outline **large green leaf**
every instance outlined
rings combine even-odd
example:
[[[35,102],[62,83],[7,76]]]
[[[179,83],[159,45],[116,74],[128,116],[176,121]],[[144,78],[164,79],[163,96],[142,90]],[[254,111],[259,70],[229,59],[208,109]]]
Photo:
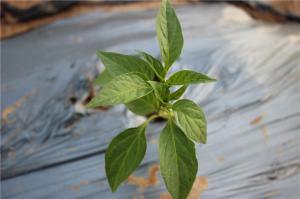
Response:
[[[148,115],[152,113],[157,112],[158,109],[160,104],[159,101],[153,91],[145,96],[128,103],[126,105],[127,108],[134,113],[140,115]]]
[[[123,74],[116,77],[108,84],[88,103],[87,107],[90,108],[101,106],[118,104],[123,103],[127,103],[142,97],[148,94],[153,90],[151,86],[140,77],[134,73],[126,73],[128,74]]]
[[[152,87],[156,96],[162,101],[160,102],[166,102],[169,96],[170,92],[167,84],[161,82],[149,81],[148,82]]]
[[[183,45],[183,37],[180,23],[177,17],[175,12],[170,3],[169,0],[163,0],[157,18],[156,25],[156,29],[160,48],[162,56],[163,59],[165,63],[166,71],[167,71],[177,58],[180,56]]]
[[[130,174],[138,167],[142,160],[145,154],[147,145],[146,147],[145,125],[140,126],[135,128],[131,128],[124,131],[114,138],[110,144],[105,154],[105,164],[106,174],[111,188],[114,193],[120,184],[127,179]]]
[[[103,86],[109,82],[113,79],[112,75],[109,74],[108,70],[105,69],[104,71],[99,74],[95,81],[96,86],[97,85],[99,85]]]
[[[173,109],[175,122],[182,130],[188,138],[197,142],[204,143],[206,143],[206,131],[207,127],[206,120],[204,113],[200,107],[192,101],[191,100],[183,99],[184,100],[179,100],[173,104],[172,109]]]
[[[145,60],[150,66],[153,70],[158,78],[162,80],[163,80],[164,76],[165,78],[166,72],[163,66],[160,61],[155,58],[149,54],[145,52],[141,51],[139,51],[140,55],[142,55]]]
[[[185,85],[183,86],[182,86],[174,92],[170,94],[169,100],[175,100],[180,98],[184,93],[187,88],[187,86]]]
[[[195,153],[194,143],[187,138],[181,130],[180,128],[175,125],[172,121],[168,121],[167,126],[163,130],[159,138],[159,154],[161,173],[164,180],[167,188],[170,193],[174,199],[186,199],[191,189],[197,173],[198,165]]]
[[[183,85],[199,83],[207,83],[216,81],[216,79],[209,77],[204,74],[198,72],[187,70],[182,70],[173,74],[167,81],[168,84],[171,85]]]
[[[102,52],[98,51],[97,54],[99,58],[101,58],[102,61],[109,73],[114,77],[118,75],[119,75],[131,72],[136,72],[147,78],[147,80],[152,80],[154,77],[154,73],[152,70],[149,66],[149,64],[142,59],[136,56],[132,55],[126,55],[117,53],[109,52]]]

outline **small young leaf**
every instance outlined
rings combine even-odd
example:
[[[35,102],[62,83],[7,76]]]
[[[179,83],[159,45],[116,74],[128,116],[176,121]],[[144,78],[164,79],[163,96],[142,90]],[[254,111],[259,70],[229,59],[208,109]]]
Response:
[[[166,71],[167,71],[177,58],[180,56],[183,45],[183,37],[182,33],[181,26],[175,12],[170,3],[169,0],[163,0],[157,17],[156,28],[159,44],[162,56],[163,59],[165,63]]]
[[[175,122],[182,130],[188,138],[197,142],[204,143],[205,145],[206,141],[206,131],[207,127],[206,120],[205,116],[201,108],[191,100],[183,99],[184,100],[179,100],[175,103],[174,103],[172,107],[174,112]]]
[[[187,70],[182,70],[173,74],[167,81],[168,84],[171,85],[184,85],[200,83],[207,83],[216,81],[216,79],[209,77],[204,74],[198,72]]]
[[[148,94],[153,90],[151,86],[135,73],[126,73],[128,74],[123,74],[116,77],[99,92],[87,105],[88,108],[92,108],[100,106],[111,105],[122,103],[127,103],[131,101],[135,100]]]
[[[164,180],[167,188],[170,193],[174,199],[186,199],[191,189],[197,173],[198,165],[195,153],[194,143],[187,138],[181,130],[172,121],[168,121],[167,126],[163,130],[159,138],[159,154],[161,173]]]
[[[180,98],[184,93],[187,88],[187,86],[185,85],[183,86],[182,86],[174,92],[170,94],[169,100],[176,100]]]
[[[129,110],[138,115],[142,115],[144,116],[152,113],[157,112],[158,109],[160,104],[159,101],[154,93],[154,91],[152,91],[152,92],[143,97],[140,98],[126,104],[126,106]]]
[[[160,61],[155,58],[149,54],[145,52],[141,51],[138,52],[142,55],[145,60],[151,67],[155,73],[157,77],[161,80],[163,80],[163,77],[164,79],[166,73],[164,68]]]
[[[98,85],[104,86],[106,84],[114,78],[109,74],[108,70],[105,69],[104,71],[99,74],[95,81],[95,84]]]
[[[169,86],[164,83],[152,81],[148,81],[148,82],[152,87],[156,96],[163,102],[166,102],[169,96],[170,92],[168,87]]]
[[[101,58],[102,61],[109,73],[114,77],[118,75],[119,75],[131,72],[137,72],[138,75],[142,74],[143,75],[148,79],[146,80],[152,80],[154,77],[154,73],[151,68],[150,68],[148,63],[134,55],[126,55],[110,52],[99,52],[101,51],[97,52],[98,57]]]
[[[114,138],[110,144],[105,154],[105,164],[106,174],[111,188],[114,193],[120,184],[127,179],[130,174],[138,167],[142,160],[145,154],[147,145],[146,147],[145,125],[140,126],[135,128],[131,128],[124,131]]]

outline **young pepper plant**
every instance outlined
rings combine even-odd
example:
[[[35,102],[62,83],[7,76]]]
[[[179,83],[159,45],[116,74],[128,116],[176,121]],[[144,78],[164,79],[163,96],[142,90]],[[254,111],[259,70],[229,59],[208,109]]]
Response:
[[[191,84],[214,82],[216,80],[201,73],[189,70],[182,70],[174,73],[167,79],[167,74],[171,66],[180,55],[183,47],[183,37],[180,23],[173,8],[168,0],[163,0],[157,17],[156,26],[157,34],[163,63],[145,52],[139,52],[139,55],[127,55],[110,52],[97,52],[97,54],[105,66],[105,69],[95,81],[104,88],[90,101],[87,107],[90,108],[124,103],[129,110],[139,115],[151,115],[145,122],[136,127],[127,129],[114,138],[110,144],[105,154],[105,164],[106,174],[112,191],[115,192],[121,183],[126,180],[131,173],[137,168],[143,159],[145,154],[147,145],[145,132],[147,126],[150,121],[158,117],[166,118],[167,122],[160,135],[159,140],[159,156],[161,173],[166,185],[166,187],[174,199],[185,199],[188,195],[191,189],[197,173],[198,167],[198,163],[196,158],[194,142],[206,144],[206,121],[204,113],[200,107],[192,101],[187,99],[180,99],[187,87]],[[170,93],[170,88],[174,86],[180,86],[175,92]]]

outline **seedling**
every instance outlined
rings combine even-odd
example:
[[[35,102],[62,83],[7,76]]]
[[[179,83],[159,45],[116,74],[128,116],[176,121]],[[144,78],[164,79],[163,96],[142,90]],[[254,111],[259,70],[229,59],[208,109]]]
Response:
[[[101,91],[91,100],[87,107],[90,108],[124,103],[129,110],[139,115],[150,115],[146,121],[137,127],[127,129],[114,138],[110,144],[105,154],[105,164],[106,174],[112,191],[115,192],[121,183],[126,180],[131,173],[139,166],[145,154],[147,145],[145,131],[149,122],[156,118],[161,117],[167,120],[166,125],[160,134],[158,146],[161,173],[166,185],[166,187],[174,199],[185,199],[188,195],[191,189],[197,173],[198,163],[196,158],[194,142],[206,144],[206,132],[207,126],[205,116],[202,110],[197,104],[190,100],[180,98],[190,84],[215,82],[216,80],[201,73],[189,70],[182,70],[174,73],[167,79],[167,74],[171,66],[180,55],[183,47],[183,37],[180,23],[173,8],[168,0],[163,0],[157,17],[156,28],[163,64],[157,59],[145,52],[141,52],[137,55],[127,55],[110,52],[97,52],[97,54],[105,66],[105,70],[97,78],[96,83],[103,87]],[[174,86],[180,87],[174,92],[170,92]]]

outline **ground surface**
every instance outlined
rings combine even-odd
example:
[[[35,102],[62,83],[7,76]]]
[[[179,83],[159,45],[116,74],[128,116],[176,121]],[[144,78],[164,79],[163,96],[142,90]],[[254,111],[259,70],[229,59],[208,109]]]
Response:
[[[90,83],[101,66],[94,55],[97,49],[130,53],[137,49],[141,49],[158,56],[159,52],[154,29],[155,10],[124,13],[112,13],[97,12],[56,22],[20,36],[2,42],[1,62],[2,115],[1,164],[2,186],[2,199],[65,198],[165,198],[165,189],[160,177],[143,190],[138,189],[136,185],[126,183],[114,194],[110,192],[104,172],[104,152],[111,139],[124,128],[138,124],[144,118],[137,118],[128,113],[122,105],[105,110],[98,110],[88,114],[81,104],[87,97]],[[197,146],[197,154],[200,165],[198,174],[207,187],[200,197],[209,199],[222,198],[262,198],[295,199],[300,195],[300,122],[300,52],[299,25],[268,25],[253,21],[239,10],[221,5],[202,5],[200,6],[181,7],[177,9],[183,28],[185,39],[185,45],[182,56],[173,69],[186,68],[201,71],[217,78],[219,83],[191,87],[185,97],[197,101],[203,108],[207,115],[208,125],[208,144]],[[157,136],[164,123],[154,123],[148,129],[148,147],[146,156],[141,166],[134,175],[147,177],[149,168],[151,168],[150,180],[157,163]],[[130,183],[142,185],[133,176]]]

